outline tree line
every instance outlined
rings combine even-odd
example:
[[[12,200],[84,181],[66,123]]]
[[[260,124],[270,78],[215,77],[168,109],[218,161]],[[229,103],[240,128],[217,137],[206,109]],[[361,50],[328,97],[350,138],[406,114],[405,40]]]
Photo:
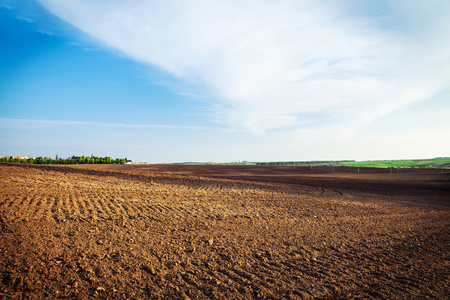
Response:
[[[73,155],[73,156],[65,159],[63,158],[59,158],[57,154],[55,159],[48,157],[40,157],[23,159],[14,157],[4,157],[0,158],[0,162],[22,163],[35,164],[125,164],[128,160],[125,158],[116,158],[114,159],[108,156],[102,157],[92,155],[89,157],[81,156],[77,156]]]

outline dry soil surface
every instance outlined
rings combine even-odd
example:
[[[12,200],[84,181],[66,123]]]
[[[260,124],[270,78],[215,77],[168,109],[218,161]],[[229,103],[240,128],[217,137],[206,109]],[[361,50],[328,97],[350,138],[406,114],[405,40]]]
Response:
[[[404,170],[368,169],[328,168],[225,166],[127,166],[35,166],[0,163],[0,299],[40,299],[47,298],[90,299],[369,299],[385,299],[450,298],[450,174],[436,170]]]

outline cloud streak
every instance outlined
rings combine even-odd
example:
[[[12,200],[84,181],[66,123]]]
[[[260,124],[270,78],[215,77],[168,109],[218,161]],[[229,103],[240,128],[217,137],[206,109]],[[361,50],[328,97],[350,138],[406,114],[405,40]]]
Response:
[[[349,4],[357,2],[248,0],[212,1],[201,0],[169,1],[99,1],[77,0],[38,0],[49,11],[91,36],[139,61],[155,66],[194,86],[193,90],[185,93],[203,91],[201,97],[208,99],[212,119],[235,129],[261,134],[274,129],[328,126],[332,124],[346,124],[350,127],[368,123],[411,104],[426,100],[444,89],[450,81],[449,61],[450,43],[444,37],[450,36],[450,26],[444,20],[450,19],[450,5],[440,1],[400,1],[393,5],[386,3],[384,11],[377,14],[357,14]]]
[[[204,130],[208,128],[197,126],[169,125],[155,124],[135,124],[113,123],[90,122],[74,121],[50,120],[40,120],[20,119],[16,119],[0,118],[0,126],[7,128],[39,128],[46,127],[67,126],[100,127],[114,128],[133,129],[173,129],[196,130]]]

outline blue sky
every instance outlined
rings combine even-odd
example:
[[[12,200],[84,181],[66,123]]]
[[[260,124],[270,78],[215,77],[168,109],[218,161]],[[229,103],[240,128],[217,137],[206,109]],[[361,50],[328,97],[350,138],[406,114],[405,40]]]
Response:
[[[446,1],[300,1],[246,0],[214,1],[194,0],[176,1],[0,0],[0,155],[61,156],[98,154],[150,162],[212,161],[219,162],[243,160],[259,161],[280,160],[425,158],[450,155],[450,96],[450,4]]]

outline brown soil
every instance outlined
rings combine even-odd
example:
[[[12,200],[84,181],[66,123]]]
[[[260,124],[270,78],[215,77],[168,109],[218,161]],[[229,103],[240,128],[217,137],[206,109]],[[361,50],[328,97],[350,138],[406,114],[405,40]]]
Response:
[[[45,298],[98,299],[210,299],[311,299],[408,299],[427,298],[450,299],[450,177],[448,173],[441,175],[439,170],[408,170],[364,169],[335,168],[281,167],[144,165],[39,166],[0,164],[0,299],[40,299]]]

